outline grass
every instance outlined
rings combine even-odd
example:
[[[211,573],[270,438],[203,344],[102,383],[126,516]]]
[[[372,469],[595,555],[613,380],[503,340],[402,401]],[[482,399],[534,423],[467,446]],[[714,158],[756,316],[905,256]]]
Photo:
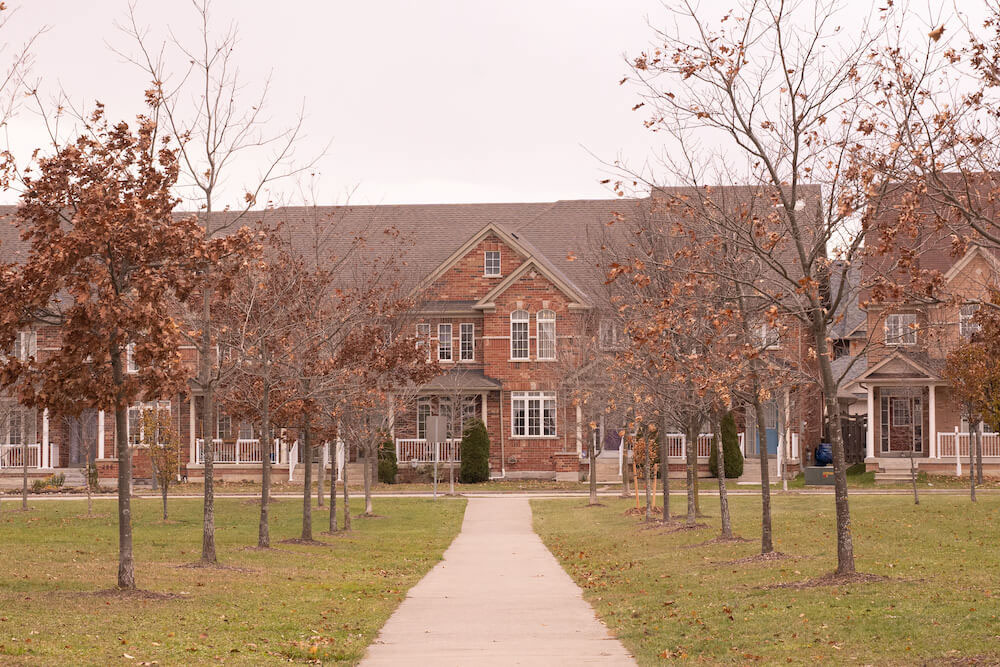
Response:
[[[1000,497],[986,494],[975,504],[957,495],[926,495],[917,507],[907,496],[855,496],[851,502],[857,570],[887,577],[884,581],[808,588],[767,588],[779,584],[793,584],[830,573],[835,569],[833,497],[780,495],[773,498],[775,547],[793,558],[765,563],[734,563],[759,551],[759,498],[731,497],[734,529],[750,543],[702,545],[718,534],[718,499],[708,496],[700,498],[709,528],[669,532],[663,528],[647,529],[623,512],[634,502],[603,498],[604,507],[585,508],[579,500],[532,500],[536,529],[606,623],[643,664],[658,664],[667,659],[707,663],[878,664],[997,664],[1000,660],[1000,561],[997,554],[997,527],[1000,520]],[[674,511],[682,511],[682,496],[676,496]]]
[[[375,509],[384,518],[354,519],[352,533],[326,537],[327,511],[314,511],[314,535],[329,547],[279,544],[281,539],[297,537],[301,527],[301,503],[285,498],[272,505],[271,537],[276,550],[262,551],[244,549],[256,543],[258,508],[242,499],[218,499],[216,506],[217,546],[224,569],[179,567],[199,558],[201,541],[201,503],[196,500],[174,500],[169,523],[161,522],[159,503],[153,498],[133,501],[138,588],[172,596],[125,596],[106,591],[114,586],[117,569],[116,502],[103,499],[95,501],[95,518],[85,518],[86,501],[38,501],[31,512],[13,512],[9,501],[0,515],[0,664],[119,664],[134,659],[136,664],[251,664],[316,661],[354,664],[410,588],[437,562],[459,529],[465,506],[464,500],[379,499]],[[353,503],[354,515],[364,508]]]

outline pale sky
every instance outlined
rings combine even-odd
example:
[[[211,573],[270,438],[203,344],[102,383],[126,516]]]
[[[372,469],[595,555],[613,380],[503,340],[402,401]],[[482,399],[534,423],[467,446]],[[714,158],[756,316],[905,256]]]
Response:
[[[599,181],[608,175],[601,162],[624,155],[634,162],[644,160],[656,138],[642,127],[643,112],[632,112],[635,92],[617,82],[627,74],[622,53],[636,53],[649,43],[651,32],[645,21],[663,15],[659,0],[353,0],[215,0],[214,13],[220,30],[232,19],[239,23],[241,39],[236,56],[252,95],[260,78],[273,71],[270,108],[276,129],[291,120],[305,102],[307,143],[300,149],[303,158],[330,141],[332,146],[318,169],[316,192],[320,203],[344,203],[347,190],[357,187],[350,201],[359,204],[509,201],[539,201],[613,196]],[[132,52],[133,46],[113,25],[124,18],[128,0],[14,0],[17,13],[5,29],[6,54],[41,25],[50,27],[36,45],[33,74],[49,94],[62,87],[77,104],[91,108],[95,99],[106,103],[111,118],[131,118],[140,108],[147,77],[111,51],[107,43]],[[168,24],[182,35],[191,33],[196,16],[185,0],[137,0],[138,16],[161,42]],[[22,154],[45,141],[36,117],[24,110],[8,127],[13,147]],[[240,183],[229,182],[228,198],[238,197]],[[249,164],[239,177],[246,181],[257,165]],[[3,202],[14,201],[13,193],[0,193]]]

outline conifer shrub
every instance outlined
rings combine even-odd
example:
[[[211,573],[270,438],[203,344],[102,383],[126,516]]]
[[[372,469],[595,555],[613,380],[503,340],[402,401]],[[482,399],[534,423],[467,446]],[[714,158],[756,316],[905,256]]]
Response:
[[[478,419],[472,419],[466,424],[461,443],[460,482],[465,483],[481,483],[489,480],[489,460],[490,442],[488,433],[483,422]]]
[[[736,425],[732,413],[727,413],[721,420],[721,434],[724,457],[725,478],[738,478],[743,475],[744,460],[739,448],[738,434]],[[718,477],[718,464],[716,447],[714,440],[710,452],[709,465],[712,476]]]

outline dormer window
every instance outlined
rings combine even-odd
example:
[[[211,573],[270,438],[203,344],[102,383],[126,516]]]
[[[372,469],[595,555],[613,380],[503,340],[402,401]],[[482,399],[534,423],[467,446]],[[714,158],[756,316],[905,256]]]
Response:
[[[497,277],[501,275],[501,255],[500,251],[485,251],[484,256],[484,275],[488,277]]]
[[[917,342],[916,319],[916,315],[912,313],[896,313],[887,315],[885,323],[885,341],[886,345],[915,345]]]

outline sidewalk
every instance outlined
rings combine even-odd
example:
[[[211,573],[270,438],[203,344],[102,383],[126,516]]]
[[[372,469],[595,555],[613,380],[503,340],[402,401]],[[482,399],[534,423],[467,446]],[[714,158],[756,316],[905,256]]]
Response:
[[[597,619],[578,588],[532,530],[530,506],[526,498],[470,498],[460,534],[445,553],[443,561],[410,590],[408,596],[380,632],[361,664],[367,667],[383,665],[542,665],[587,663],[613,665],[635,665],[633,658]]]

